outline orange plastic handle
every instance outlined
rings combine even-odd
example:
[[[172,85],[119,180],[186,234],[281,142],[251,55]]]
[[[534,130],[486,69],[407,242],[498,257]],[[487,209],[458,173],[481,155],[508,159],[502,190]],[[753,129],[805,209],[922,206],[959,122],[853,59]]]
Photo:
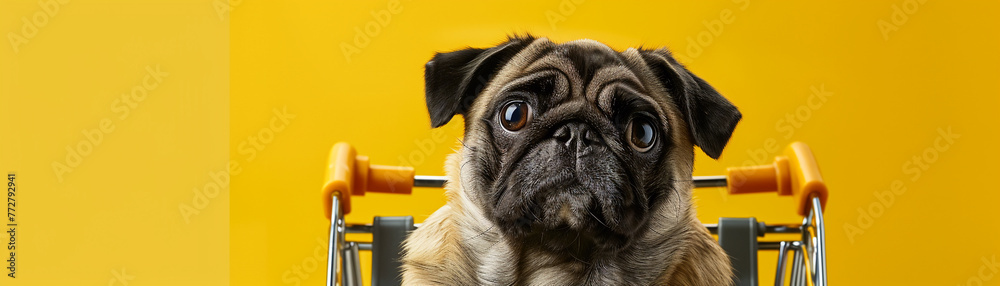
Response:
[[[825,211],[828,194],[828,190],[823,180],[814,156],[811,150],[804,142],[794,142],[785,150],[783,155],[776,156],[773,164],[744,167],[733,167],[727,169],[727,186],[730,194],[738,194],[768,192],[776,192],[781,196],[794,196],[798,215],[808,216],[812,205],[811,200],[812,196],[818,196],[821,202],[821,206]]]
[[[341,142],[334,145],[330,153],[326,177],[326,182],[322,190],[322,199],[324,203],[325,214],[328,220],[331,216],[332,206],[331,197],[335,195],[340,198],[341,208],[344,214],[351,213],[351,195],[364,196],[366,192],[394,193],[399,194],[410,194],[414,183],[414,169],[410,167],[371,165],[367,156],[359,156],[350,144]]]

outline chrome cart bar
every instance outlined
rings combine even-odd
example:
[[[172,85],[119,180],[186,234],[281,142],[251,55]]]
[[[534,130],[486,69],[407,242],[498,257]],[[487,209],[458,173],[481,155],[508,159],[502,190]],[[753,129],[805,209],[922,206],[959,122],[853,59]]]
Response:
[[[759,241],[757,244],[759,250],[779,250],[783,249],[781,244],[800,243],[800,241]],[[373,247],[372,242],[358,241],[348,241],[345,243],[356,243],[359,251],[371,251]],[[348,233],[358,233],[371,234],[371,231],[350,231],[350,229],[367,229],[372,227],[371,225],[365,224],[363,225],[348,225],[347,228],[349,229]],[[768,231],[767,233],[799,233],[798,229],[794,229],[794,232],[790,232],[780,231],[776,232],[772,231]],[[783,225],[779,226],[773,226],[767,225],[768,229],[776,228],[777,227],[783,229],[790,227]],[[714,224],[705,224],[706,227],[710,229],[716,225]]]
[[[338,257],[343,239],[344,229],[344,224],[342,210],[339,203],[339,199],[337,195],[333,195],[331,198],[332,201],[330,233],[329,238],[327,274],[327,286],[335,286],[337,281],[337,273],[339,273],[337,267]]]
[[[443,176],[431,176],[415,175],[414,178],[414,187],[423,187],[440,188],[444,186],[447,181],[447,177]]]
[[[362,285],[362,282],[360,266],[359,245],[355,242],[346,242],[343,250],[344,252],[342,264],[343,268],[343,285]]]
[[[817,262],[814,271],[816,275],[815,280],[815,286],[827,286],[826,252],[825,229],[822,206],[821,201],[819,197],[812,197],[812,204],[813,206],[812,210],[815,219],[816,237],[818,239],[818,243],[816,243],[816,255]]]
[[[726,176],[694,176],[693,180],[695,188],[716,187],[727,187],[727,181]]]
[[[758,233],[762,234],[769,233],[779,233],[796,234],[801,233],[800,225],[767,225],[762,222],[761,228],[759,228]],[[702,224],[707,228],[711,234],[718,234],[718,224]]]
[[[443,176],[430,176],[416,175],[414,178],[414,187],[420,187],[439,188],[444,186],[447,181],[447,177]],[[696,188],[711,187],[726,187],[727,183],[726,176],[694,176],[693,181]]]

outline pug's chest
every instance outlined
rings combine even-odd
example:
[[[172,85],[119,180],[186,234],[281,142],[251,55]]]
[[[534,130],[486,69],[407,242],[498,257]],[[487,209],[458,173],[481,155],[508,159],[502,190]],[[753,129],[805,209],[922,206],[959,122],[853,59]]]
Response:
[[[548,253],[536,251],[516,251],[511,248],[498,243],[480,256],[480,262],[476,270],[479,285],[645,285],[658,284],[654,281],[662,271],[661,267],[640,267],[633,265],[621,257],[607,257],[587,261],[554,253]],[[634,273],[640,269],[647,273]]]

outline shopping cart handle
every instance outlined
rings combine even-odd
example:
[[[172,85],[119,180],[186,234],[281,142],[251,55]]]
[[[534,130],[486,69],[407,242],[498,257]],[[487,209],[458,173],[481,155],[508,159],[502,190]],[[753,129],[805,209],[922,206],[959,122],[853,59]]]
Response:
[[[322,190],[322,199],[324,203],[326,217],[330,219],[332,207],[331,196],[338,196],[344,214],[351,212],[351,203],[350,199],[351,195],[364,196],[366,192],[392,193],[399,194],[410,194],[414,183],[414,171],[413,167],[370,165],[368,156],[359,156],[350,144],[341,142],[334,145],[330,153],[326,177],[326,182]]]
[[[823,180],[814,156],[811,150],[804,142],[794,142],[787,147],[783,155],[776,156],[773,164],[755,166],[739,167],[732,167],[727,169],[727,187],[730,194],[738,194],[768,192],[776,192],[781,196],[794,196],[798,214],[806,217],[811,209],[811,197],[819,197],[823,209],[825,210],[828,196],[828,190]]]
[[[776,192],[781,196],[794,196],[798,214],[806,217],[811,209],[811,197],[818,197],[825,211],[828,191],[821,175],[813,153],[805,143],[793,142],[785,151],[783,155],[776,156],[772,163],[767,165],[727,168],[725,183],[730,194],[738,194],[768,192]],[[322,200],[327,218],[331,217],[332,204],[331,196],[337,195],[344,215],[351,211],[351,195],[363,196],[368,192],[410,194],[414,185],[415,174],[412,167],[371,165],[367,156],[359,156],[350,144],[341,142],[334,145],[330,154],[325,184],[322,190]]]

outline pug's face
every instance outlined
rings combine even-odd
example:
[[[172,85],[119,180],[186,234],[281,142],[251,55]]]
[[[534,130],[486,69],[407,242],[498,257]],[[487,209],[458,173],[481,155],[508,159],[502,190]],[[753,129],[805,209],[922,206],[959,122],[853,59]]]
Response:
[[[717,158],[741,116],[734,106],[704,82],[675,61],[666,50],[627,50],[619,53],[602,44],[587,40],[558,44],[530,37],[516,37],[501,45],[487,49],[469,49],[436,55],[426,66],[427,102],[433,126],[444,125],[456,113],[465,117],[465,137],[463,141],[462,185],[502,234],[526,247],[555,251],[591,249],[612,251],[626,246],[638,235],[646,230],[650,220],[680,220],[689,210],[691,169],[694,145],[698,145],[713,158]],[[652,213],[670,202],[677,206],[662,213]]]

